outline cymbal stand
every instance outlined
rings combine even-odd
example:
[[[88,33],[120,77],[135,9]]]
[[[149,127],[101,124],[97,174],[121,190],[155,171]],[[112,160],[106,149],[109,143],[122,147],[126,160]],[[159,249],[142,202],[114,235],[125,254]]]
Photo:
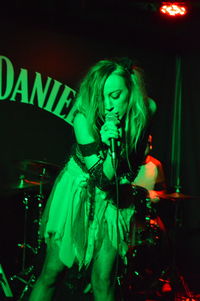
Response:
[[[171,289],[175,289],[174,290],[175,296],[177,292],[177,285],[181,286],[185,294],[185,297],[189,299],[189,300],[193,300],[192,298],[192,294],[185,280],[183,275],[180,272],[176,262],[176,247],[175,243],[177,236],[177,232],[178,228],[181,228],[182,224],[182,213],[180,216],[180,203],[183,199],[179,198],[181,199],[175,199],[174,202],[175,206],[174,215],[174,220],[171,238],[171,251],[172,249],[171,258],[172,256],[171,263],[166,270],[162,271],[162,276],[161,274],[160,280],[166,282],[166,281],[172,284],[173,287],[174,283],[174,288]],[[180,193],[180,186],[176,186],[175,191],[176,193]]]
[[[36,195],[36,197],[38,204],[38,217],[37,222],[36,220],[38,226],[37,233],[37,251],[38,249],[38,252],[41,247],[41,243],[42,241],[40,233],[40,229],[42,221],[42,217],[43,209],[44,200],[43,185],[47,171],[45,167],[43,167],[42,172],[40,175],[40,181],[39,190],[39,194]]]
[[[38,255],[39,250],[41,247],[41,242],[42,242],[40,234],[40,229],[42,218],[43,206],[44,198],[43,189],[42,180],[39,187],[39,193],[36,195],[36,199],[38,204],[38,218],[33,222],[37,223],[37,248],[36,246],[37,253]]]
[[[27,243],[27,226],[28,218],[29,202],[30,196],[26,193],[24,193],[23,204],[25,205],[24,222],[24,233],[23,242],[21,245],[20,243],[17,245],[23,249],[22,260],[22,271],[18,274],[20,275],[14,275],[9,279],[13,280],[16,279],[25,284],[25,286],[22,291],[18,299],[18,300],[22,300],[26,292],[28,291],[29,287],[32,287],[34,282],[35,282],[36,278],[34,271],[35,268],[33,264],[28,267],[26,267],[26,250],[28,249],[32,251],[34,255],[37,255],[41,247],[41,243],[42,241],[40,235],[40,229],[42,216],[43,206],[44,195],[43,194],[43,180],[46,173],[46,169],[44,167],[42,173],[40,176],[41,181],[40,182],[39,189],[39,193],[34,197],[37,201],[38,209],[38,214],[37,218],[33,221],[37,225],[36,246],[37,247],[34,247]],[[22,277],[27,276],[30,275],[30,276],[27,280]]]
[[[32,274],[29,279],[28,281],[23,281],[23,278],[21,281],[25,283],[25,286],[20,295],[17,301],[23,300],[24,295],[25,295],[29,288],[29,287],[33,287],[32,286],[35,281],[35,276],[36,275]]]
[[[30,195],[24,191],[24,195],[22,201],[22,202],[24,205],[24,219],[23,236],[23,243],[18,243],[18,247],[22,248],[22,272],[25,271],[26,263],[26,252],[27,248],[32,250],[34,254],[34,250],[27,242],[27,231],[28,217],[29,205],[30,199]],[[24,175],[20,175],[20,185],[23,187],[25,177]]]
[[[24,194],[22,202],[24,205],[24,218],[23,237],[23,243],[19,243],[16,245],[22,249],[22,267],[21,272],[10,277],[10,281],[18,280],[21,282],[26,284],[26,285],[18,300],[22,300],[22,298],[25,292],[28,289],[27,284],[28,286],[32,285],[35,280],[35,277],[33,273],[28,280],[24,279],[25,278],[31,273],[32,273],[34,269],[34,265],[28,266],[26,266],[27,262],[27,249],[32,250],[33,254],[37,254],[37,250],[27,243],[28,217],[29,207],[30,195],[25,192],[24,193]]]

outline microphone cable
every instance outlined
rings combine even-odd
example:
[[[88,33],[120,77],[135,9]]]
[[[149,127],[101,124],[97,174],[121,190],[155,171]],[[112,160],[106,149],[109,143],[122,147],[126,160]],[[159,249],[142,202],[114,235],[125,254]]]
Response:
[[[113,274],[113,288],[116,289],[116,284],[118,281],[118,285],[120,289],[120,300],[122,301],[124,300],[122,296],[121,285],[121,284],[118,278],[119,278],[119,274],[118,276],[119,270],[119,252],[120,236],[118,223],[119,221],[119,180],[117,172],[118,162],[117,158],[114,162],[114,160],[112,160],[112,164],[114,169],[115,174],[115,178],[116,200],[115,199],[116,205],[116,213],[117,211],[116,218],[116,222],[117,234],[116,232],[117,238],[117,252],[115,266],[115,270]]]

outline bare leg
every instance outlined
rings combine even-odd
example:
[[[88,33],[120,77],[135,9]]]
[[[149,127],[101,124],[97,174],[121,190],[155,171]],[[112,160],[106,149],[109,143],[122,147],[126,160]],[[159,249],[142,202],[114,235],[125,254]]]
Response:
[[[41,274],[35,284],[32,291],[30,296],[29,301],[49,301],[53,300],[53,297],[55,293],[56,286],[58,282],[63,275],[66,267],[65,266],[60,260],[58,254],[58,248],[56,244],[54,243],[52,239],[50,239],[50,241],[48,245],[47,250],[46,256],[43,268]]]
[[[94,300],[97,301],[114,301],[114,291],[115,289],[113,285],[113,278],[112,276],[117,252],[113,247],[107,235],[106,235],[103,242],[102,246],[99,252],[97,257],[94,261],[92,271],[92,285],[94,296]]]

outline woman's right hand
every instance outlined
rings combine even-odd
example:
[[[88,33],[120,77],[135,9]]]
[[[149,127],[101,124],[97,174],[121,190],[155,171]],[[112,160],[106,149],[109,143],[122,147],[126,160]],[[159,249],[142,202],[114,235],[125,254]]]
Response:
[[[116,123],[110,121],[106,121],[101,128],[100,133],[101,137],[101,141],[108,146],[110,146],[110,139],[112,138],[117,139],[121,138],[120,132],[120,128],[119,130],[118,126],[120,122],[121,121],[117,121]]]

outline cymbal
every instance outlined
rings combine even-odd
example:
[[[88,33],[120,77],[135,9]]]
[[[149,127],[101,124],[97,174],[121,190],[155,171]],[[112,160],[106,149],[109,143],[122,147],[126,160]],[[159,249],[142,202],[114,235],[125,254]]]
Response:
[[[60,170],[60,166],[47,162],[43,161],[31,160],[23,160],[17,164],[19,169],[19,170],[23,171],[24,174],[28,174],[33,176],[37,176],[40,179],[51,179],[51,178],[56,176],[58,171]]]
[[[40,181],[35,181],[27,179],[26,179],[22,176],[20,176],[18,180],[17,178],[17,181],[10,183],[4,188],[2,193],[5,195],[12,195],[13,193],[17,193],[25,191],[34,191],[39,190],[42,185],[43,188],[44,184],[46,188],[46,185],[50,184],[50,181],[46,180],[47,179]]]
[[[9,188],[12,190],[18,190],[18,189],[20,190],[32,188],[36,186],[37,186],[39,185],[35,185],[31,183],[28,183],[24,181],[18,181],[20,182],[12,183]]]
[[[189,199],[197,198],[200,196],[197,196],[187,195],[180,192],[166,193],[161,192],[161,193],[158,192],[159,197],[164,199],[168,199],[174,201],[178,200]]]

